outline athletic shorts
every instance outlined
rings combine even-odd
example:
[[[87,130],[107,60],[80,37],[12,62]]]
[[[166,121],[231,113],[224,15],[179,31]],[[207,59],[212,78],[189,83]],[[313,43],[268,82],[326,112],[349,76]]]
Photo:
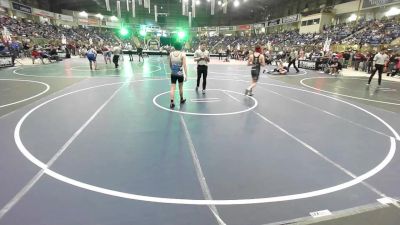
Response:
[[[259,79],[260,72],[260,68],[254,68],[253,66],[251,73],[252,78],[254,81],[258,81]]]
[[[88,57],[88,60],[91,61],[96,62],[96,57]]]
[[[180,76],[174,75],[171,74],[171,82],[172,84],[176,84],[177,80],[179,83],[183,83],[184,79],[184,76]]]
[[[254,81],[258,81],[259,79],[259,74],[255,75],[252,74],[252,78]]]

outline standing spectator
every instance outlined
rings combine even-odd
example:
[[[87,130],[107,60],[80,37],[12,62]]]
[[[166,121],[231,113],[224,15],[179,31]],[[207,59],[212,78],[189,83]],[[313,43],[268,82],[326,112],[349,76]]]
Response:
[[[373,61],[376,54],[373,50],[372,52],[369,52],[367,56],[367,73],[370,74],[371,74],[373,67]]]
[[[360,63],[362,62],[363,58],[364,57],[360,51],[356,51],[356,53],[354,55],[354,67],[357,72],[359,69]]]
[[[396,56],[392,51],[389,55],[389,60],[387,64],[387,76],[391,75],[396,69],[395,70],[396,64]]]
[[[344,61],[344,67],[347,68],[348,66],[349,64],[350,66],[350,60],[351,56],[349,52],[350,51],[345,51],[343,55]]]
[[[139,62],[141,62],[141,58],[142,59],[144,63],[143,53],[143,49],[140,44],[139,47],[137,49],[137,53],[139,58]]]
[[[133,61],[133,47],[130,42],[127,46],[127,49],[130,61]]]
[[[220,60],[222,60],[223,49],[220,47],[218,51],[219,59]]]

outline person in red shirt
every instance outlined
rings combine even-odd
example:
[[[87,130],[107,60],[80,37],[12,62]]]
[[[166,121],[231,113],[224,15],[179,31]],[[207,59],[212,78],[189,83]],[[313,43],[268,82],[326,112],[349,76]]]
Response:
[[[358,71],[359,69],[360,62],[364,61],[363,60],[363,58],[365,58],[363,54],[358,51],[357,51],[355,55],[354,54],[355,66],[355,70]]]
[[[37,49],[38,48],[34,47],[31,54],[32,57],[32,61],[34,65],[35,59],[40,59],[43,65],[44,63],[43,59],[40,53]]]

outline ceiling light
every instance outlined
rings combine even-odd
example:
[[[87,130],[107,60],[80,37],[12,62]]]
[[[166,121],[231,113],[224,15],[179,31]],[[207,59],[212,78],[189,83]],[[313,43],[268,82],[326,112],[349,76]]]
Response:
[[[391,16],[394,16],[400,14],[400,9],[393,7],[392,8],[384,14],[389,17]]]
[[[240,5],[239,1],[237,0],[234,1],[234,6],[237,7]]]
[[[83,11],[79,13],[79,16],[82,17],[88,17],[88,14],[84,11]]]
[[[200,5],[201,1],[200,3],[200,0],[197,0],[196,3],[196,5]]]
[[[222,3],[221,1],[218,1],[218,4],[219,6],[223,4]]]
[[[352,14],[348,19],[349,22],[352,22],[356,20],[357,19],[357,15],[356,14]]]
[[[111,16],[110,19],[112,21],[118,21],[118,18],[115,16]]]
[[[101,14],[96,14],[95,16],[101,20],[105,17]]]

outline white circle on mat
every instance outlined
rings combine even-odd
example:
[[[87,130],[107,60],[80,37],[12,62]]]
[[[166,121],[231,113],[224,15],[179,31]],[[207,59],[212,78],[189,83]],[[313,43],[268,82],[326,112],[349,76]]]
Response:
[[[400,103],[399,103],[384,101],[377,100],[365,98],[349,95],[339,93],[335,92],[332,92],[314,87],[306,84],[305,83],[304,81],[314,79],[338,79],[338,78],[332,77],[312,77],[308,78],[305,78],[300,81],[300,82],[303,86],[322,92],[337,95],[350,98],[366,101],[392,105],[400,106]],[[340,78],[341,79],[360,79],[358,78]]]
[[[47,84],[42,82],[29,80],[25,80],[11,79],[0,79],[0,81],[6,81],[19,82],[34,83],[39,84],[45,86],[45,89],[39,93],[24,99],[2,105],[0,105],[0,108],[2,108],[13,105],[21,103],[37,97],[44,94],[50,90],[50,86]]]
[[[372,169],[348,181],[334,186],[312,191],[301,193],[279,196],[245,199],[219,200],[180,199],[176,198],[156,197],[123,192],[109,189],[93,185],[65,176],[50,169],[46,164],[35,157],[31,153],[25,146],[22,141],[20,136],[21,128],[24,122],[33,112],[49,103],[66,96],[97,88],[114,85],[123,84],[124,82],[105,84],[78,90],[72,92],[66,93],[48,100],[36,106],[25,114],[19,121],[14,131],[14,138],[19,151],[30,161],[42,169],[45,174],[58,180],[77,187],[99,193],[111,196],[134,200],[159,203],[191,205],[241,205],[256,204],[288,201],[309,198],[323,195],[343,190],[358,184],[380,172],[390,163],[394,156],[396,151],[396,139],[400,141],[400,136],[389,124],[379,117],[365,109],[346,101],[323,94],[288,86],[264,83],[259,83],[262,84],[285,88],[321,96],[349,105],[371,116],[379,121],[393,133],[394,137],[390,137],[390,149],[384,160]],[[147,81],[154,80],[169,80],[167,79],[146,79]],[[238,80],[233,79],[231,81],[248,82],[243,80]],[[146,80],[137,80],[132,82],[141,82]]]

